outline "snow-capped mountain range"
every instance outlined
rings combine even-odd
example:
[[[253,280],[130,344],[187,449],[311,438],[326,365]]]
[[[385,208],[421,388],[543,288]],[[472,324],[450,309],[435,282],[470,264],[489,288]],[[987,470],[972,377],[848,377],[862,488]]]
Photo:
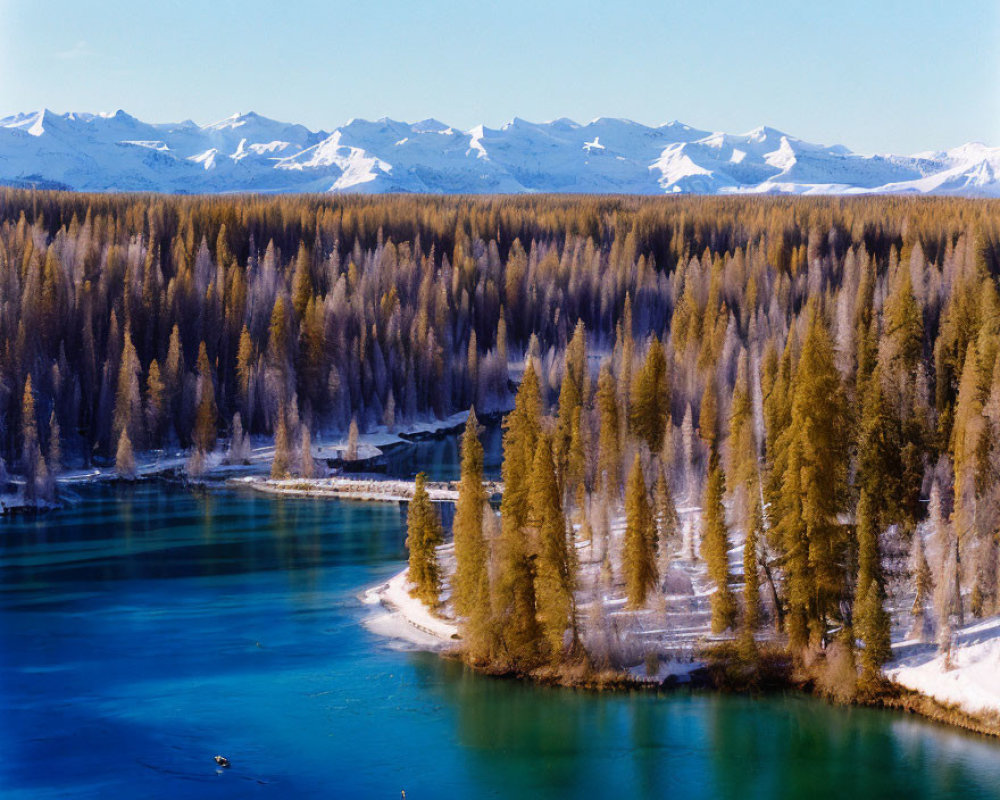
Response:
[[[56,113],[46,110],[0,118],[0,184],[96,191],[150,191],[174,193],[259,192],[329,192],[508,193],[539,192],[668,194],[786,193],[809,194],[901,193],[1000,196],[1000,148],[971,143],[946,151],[908,155],[858,155],[844,147],[813,144],[765,126],[743,134],[712,133],[673,121],[654,128],[622,119],[601,118],[584,125],[565,119],[536,124],[517,118],[499,128],[476,127],[465,132],[432,119],[410,124],[391,120],[353,120],[329,133],[272,120],[253,113],[238,114],[211,125],[145,123],[121,111],[112,114]]]

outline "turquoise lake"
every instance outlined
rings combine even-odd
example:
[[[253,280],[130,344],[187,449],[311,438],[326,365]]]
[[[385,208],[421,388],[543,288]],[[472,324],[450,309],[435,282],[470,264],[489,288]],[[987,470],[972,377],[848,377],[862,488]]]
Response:
[[[595,695],[484,678],[433,655],[402,651],[367,631],[360,622],[370,611],[357,600],[360,590],[398,571],[404,558],[404,510],[398,505],[275,498],[238,491],[194,491],[177,484],[151,482],[78,488],[73,505],[49,514],[0,520],[0,798],[130,798],[266,797],[393,798],[503,798],[1000,798],[1000,744],[890,712],[837,708],[801,696],[747,698],[695,693]],[[457,476],[457,443],[453,438],[421,444],[390,457],[389,473],[407,475],[422,467],[435,479]],[[498,470],[496,430],[490,432],[488,465]],[[231,758],[232,769],[219,770],[211,758],[218,752]]]

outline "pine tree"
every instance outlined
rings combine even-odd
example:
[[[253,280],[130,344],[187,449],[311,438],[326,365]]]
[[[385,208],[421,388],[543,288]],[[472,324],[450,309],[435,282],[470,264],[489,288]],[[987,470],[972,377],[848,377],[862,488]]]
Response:
[[[289,476],[291,465],[291,457],[289,436],[283,407],[279,412],[274,437],[274,454],[270,474],[273,480],[282,480]]]
[[[891,658],[890,627],[890,618],[884,607],[885,591],[878,541],[877,521],[873,506],[866,490],[862,489],[857,511],[858,569],[854,603],[854,627],[856,636],[863,644],[861,659],[863,677],[870,682],[876,678],[882,665]]]
[[[550,440],[546,434],[540,434],[532,466],[529,500],[529,525],[536,538],[536,566],[535,589],[537,615],[551,660],[556,663],[562,656],[565,632],[571,626],[573,615],[573,574],[570,551]]]
[[[218,409],[216,403],[214,386],[211,366],[208,358],[206,344],[202,341],[199,347],[197,366],[196,414],[194,430],[194,442],[196,449],[205,454],[210,453],[215,447],[217,440],[217,419]]]
[[[249,463],[250,451],[250,443],[249,434],[245,433],[243,428],[242,419],[240,413],[236,412],[233,416],[231,437],[225,460],[227,464],[238,465],[244,465]]]
[[[596,401],[600,420],[598,451],[597,481],[602,489],[611,497],[618,497],[620,489],[620,477],[622,457],[621,445],[619,435],[620,418],[616,385],[608,365],[604,364],[601,369],[598,381]]]
[[[735,626],[737,605],[730,586],[731,580],[728,558],[729,540],[723,503],[725,487],[723,474],[717,453],[713,450],[710,455],[703,506],[703,533],[701,547],[701,554],[706,563],[709,577],[715,589],[711,596],[711,626],[714,634]]]
[[[479,437],[478,421],[473,407],[469,412],[461,442],[461,474],[453,524],[456,568],[453,584],[453,599],[457,615],[468,618],[480,606],[489,604],[486,546],[483,537],[483,523],[484,505],[487,499],[483,486],[483,468],[484,452]]]
[[[501,532],[498,547],[498,568],[494,601],[498,646],[511,667],[521,669],[533,666],[538,656],[540,633],[536,617],[536,603],[531,553],[524,532],[529,513],[529,479],[538,438],[541,403],[538,381],[533,360],[528,363],[516,397],[514,410],[506,417],[503,444],[504,458],[502,468],[504,490],[501,502]]]
[[[978,363],[979,357],[975,343],[970,342],[962,371],[952,428],[951,447],[955,478],[954,482],[955,496],[952,522],[958,551],[965,554],[965,561],[972,559],[973,585],[970,597],[970,609],[975,617],[982,617],[992,605],[992,596],[995,592],[995,581],[988,578],[996,573],[995,530],[983,531],[983,522],[980,518],[980,488],[985,483],[990,445],[987,419],[984,414],[984,396],[987,385]]]
[[[752,641],[754,633],[760,629],[761,621],[760,578],[759,549],[764,534],[762,513],[758,502],[753,502],[751,514],[747,529],[743,550],[743,566],[744,576],[742,630],[744,636]]]
[[[582,400],[572,373],[567,365],[564,369],[559,395],[557,423],[553,446],[560,473],[564,473],[569,459],[570,449],[572,441],[574,420],[577,420],[582,407]]]
[[[168,351],[164,367],[163,375],[167,393],[167,404],[171,411],[172,423],[180,434],[181,427],[178,422],[179,406],[179,399],[184,382],[185,368],[183,351],[178,324],[174,324],[169,338]]]
[[[311,433],[308,425],[302,424],[300,468],[299,473],[302,478],[309,479],[315,477],[316,472],[315,463],[312,454]]]
[[[904,459],[908,445],[904,438],[904,423],[890,401],[886,388],[886,379],[880,362],[865,384],[865,393],[862,409],[858,450],[858,471],[881,529],[895,523],[910,525],[915,521],[912,517],[913,497],[919,497],[921,475],[908,473]]]
[[[585,503],[587,471],[587,454],[589,450],[589,437],[583,408],[577,408],[572,420],[569,450],[565,474],[566,496],[572,499],[578,509],[582,511]]]
[[[34,502],[37,498],[38,467],[41,457],[37,427],[35,397],[32,385],[32,378],[30,372],[26,378],[22,396],[21,419],[22,465],[25,477],[25,485],[26,499],[30,502]]]
[[[128,429],[130,441],[141,442],[142,422],[142,408],[139,389],[140,364],[132,340],[130,328],[126,326],[118,376],[112,433],[115,440],[119,439],[122,430]]]
[[[297,318],[301,319],[304,315],[308,304],[312,296],[312,281],[310,271],[310,254],[304,243],[300,240],[294,268],[292,282],[292,306]]]
[[[729,418],[729,433],[727,441],[726,480],[727,488],[734,498],[735,516],[738,523],[748,530],[752,523],[753,506],[759,506],[760,488],[758,474],[757,450],[750,385],[748,357],[745,350],[740,360],[736,382],[733,392]]]
[[[352,462],[358,459],[359,430],[356,418],[352,418],[349,428],[347,444],[343,454],[343,461]]]
[[[656,529],[652,510],[650,506],[640,457],[637,453],[627,479],[625,504],[626,524],[622,558],[622,568],[625,580],[627,603],[630,608],[637,609],[645,606],[649,593],[656,588],[658,580],[655,545]]]
[[[920,641],[925,641],[931,627],[931,619],[928,614],[927,607],[933,596],[934,588],[934,579],[926,557],[923,537],[920,532],[916,531],[913,536],[913,546],[911,556],[912,567],[915,589],[914,602],[911,611],[913,618],[910,636]]]
[[[937,479],[932,483],[929,500],[929,521],[933,538],[940,556],[938,567],[939,577],[935,594],[935,605],[940,649],[944,652],[950,648],[953,625],[962,626],[964,622],[958,541],[952,526],[944,518],[940,488]]]
[[[656,337],[652,337],[643,366],[636,375],[632,385],[630,416],[632,432],[641,440],[645,441],[651,452],[656,453],[662,446],[667,425],[670,397],[666,359],[662,344]]]
[[[699,435],[710,453],[718,449],[718,398],[714,379],[710,379],[707,383],[702,398],[699,416]]]
[[[162,377],[158,361],[154,358],[150,363],[147,375],[146,390],[145,417],[146,428],[152,445],[157,446],[161,443],[163,426],[167,415],[167,389]]]
[[[55,409],[53,409],[50,415],[49,424],[49,440],[47,466],[50,476],[56,476],[62,469],[62,460],[61,433]]]
[[[410,592],[431,607],[438,605],[441,585],[441,572],[436,549],[443,539],[440,520],[426,489],[426,475],[422,472],[416,476],[414,496],[409,504],[407,519],[407,533],[406,545],[409,551],[409,580],[414,587]]]
[[[849,540],[847,527],[840,522],[847,490],[847,426],[846,405],[839,375],[834,362],[832,342],[817,305],[811,303],[808,315],[808,327],[795,375],[790,424],[782,433],[785,466],[777,500],[778,518],[776,529],[785,561],[788,614],[786,619],[790,648],[800,650],[807,640],[816,645],[825,645],[829,621],[840,617],[841,602],[847,593],[848,577],[844,568]]]
[[[672,552],[676,547],[680,531],[680,521],[669,483],[666,478],[665,472],[662,468],[657,470],[657,480],[654,492],[654,504],[656,527],[656,535],[658,558],[658,570],[661,576],[665,575],[667,571]]]
[[[128,435],[127,427],[123,427],[119,437],[117,449],[115,466],[117,476],[122,479],[127,480],[134,480],[137,475],[135,461],[131,442]]]
[[[248,414],[248,422],[250,413],[249,402],[250,383],[255,357],[254,345],[247,327],[244,323],[240,336],[236,361],[236,372],[239,403],[244,412]]]

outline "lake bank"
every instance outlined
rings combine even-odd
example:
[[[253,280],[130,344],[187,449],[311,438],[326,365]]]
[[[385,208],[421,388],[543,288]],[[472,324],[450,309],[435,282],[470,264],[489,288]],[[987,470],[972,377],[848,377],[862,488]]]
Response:
[[[719,643],[706,643],[694,656],[683,660],[659,659],[652,675],[644,663],[622,669],[593,671],[575,664],[563,670],[544,668],[514,677],[545,685],[596,690],[660,690],[682,686],[726,692],[792,691],[827,700],[833,700],[814,675],[795,669],[790,659],[782,660],[782,650],[763,648],[761,661],[755,666],[735,666],[718,656]],[[878,686],[859,691],[846,704],[909,713],[977,734],[1000,738],[1000,704],[992,705],[974,678],[954,667],[939,682],[925,677],[923,690],[902,682],[913,677],[895,660],[884,670],[885,680]],[[361,592],[365,604],[381,606],[387,614],[366,620],[366,626],[380,636],[405,641],[414,648],[452,657],[461,655],[460,628],[455,618],[442,616],[408,593],[408,569],[404,569],[385,581]],[[951,657],[961,662],[966,658],[961,630]],[[979,698],[983,704],[969,708],[969,703],[947,699],[954,696]],[[1000,629],[1000,617],[971,629]],[[942,682],[951,692],[944,695],[938,687]],[[477,668],[485,675],[498,675],[489,669]]]

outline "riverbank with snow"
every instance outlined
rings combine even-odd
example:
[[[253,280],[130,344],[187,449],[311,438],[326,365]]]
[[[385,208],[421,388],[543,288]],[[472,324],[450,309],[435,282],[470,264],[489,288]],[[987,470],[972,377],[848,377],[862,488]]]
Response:
[[[376,464],[386,451],[427,439],[451,434],[463,427],[469,412],[463,411],[441,419],[421,420],[389,429],[382,425],[358,436],[355,458],[347,460],[348,442],[346,433],[318,434],[312,439],[311,452],[314,463],[348,465],[356,469]],[[265,437],[252,437],[249,455],[238,463],[229,463],[222,441],[219,448],[203,458],[196,474],[189,474],[191,451],[173,450],[146,451],[135,454],[135,480],[175,475],[207,483],[241,477],[266,482],[275,450],[273,441]],[[58,503],[42,501],[32,503],[25,499],[23,481],[17,476],[10,476],[7,481],[10,491],[0,493],[0,515],[22,511],[41,511],[58,507]],[[63,470],[55,478],[57,488],[120,479],[114,464]],[[292,484],[302,484],[301,478],[275,482],[273,486],[256,485],[252,488],[279,494],[302,494],[292,488]],[[347,496],[330,490],[327,496],[340,497]],[[316,479],[319,485],[324,479]],[[410,499],[401,495],[398,499]]]
[[[951,650],[947,653],[940,653],[937,645],[908,640],[893,645],[894,660],[885,668],[886,676],[900,685],[918,692],[948,706],[956,706],[968,714],[1000,720],[1000,616],[966,625],[954,633]]]
[[[394,641],[406,643],[416,649],[437,652],[458,649],[460,638],[457,622],[434,613],[421,601],[410,595],[408,567],[388,580],[364,591],[360,599],[367,605],[379,608],[362,621],[367,628],[378,635]]]
[[[348,499],[377,502],[407,502],[411,500],[415,491],[415,481],[367,476],[336,476],[308,479],[300,478],[274,479],[258,476],[245,476],[228,480],[229,485],[274,495],[339,499]],[[430,499],[435,502],[456,502],[458,498],[458,481],[448,482],[426,482],[426,488]],[[484,482],[484,489],[489,496],[502,494],[502,484],[495,481]]]

